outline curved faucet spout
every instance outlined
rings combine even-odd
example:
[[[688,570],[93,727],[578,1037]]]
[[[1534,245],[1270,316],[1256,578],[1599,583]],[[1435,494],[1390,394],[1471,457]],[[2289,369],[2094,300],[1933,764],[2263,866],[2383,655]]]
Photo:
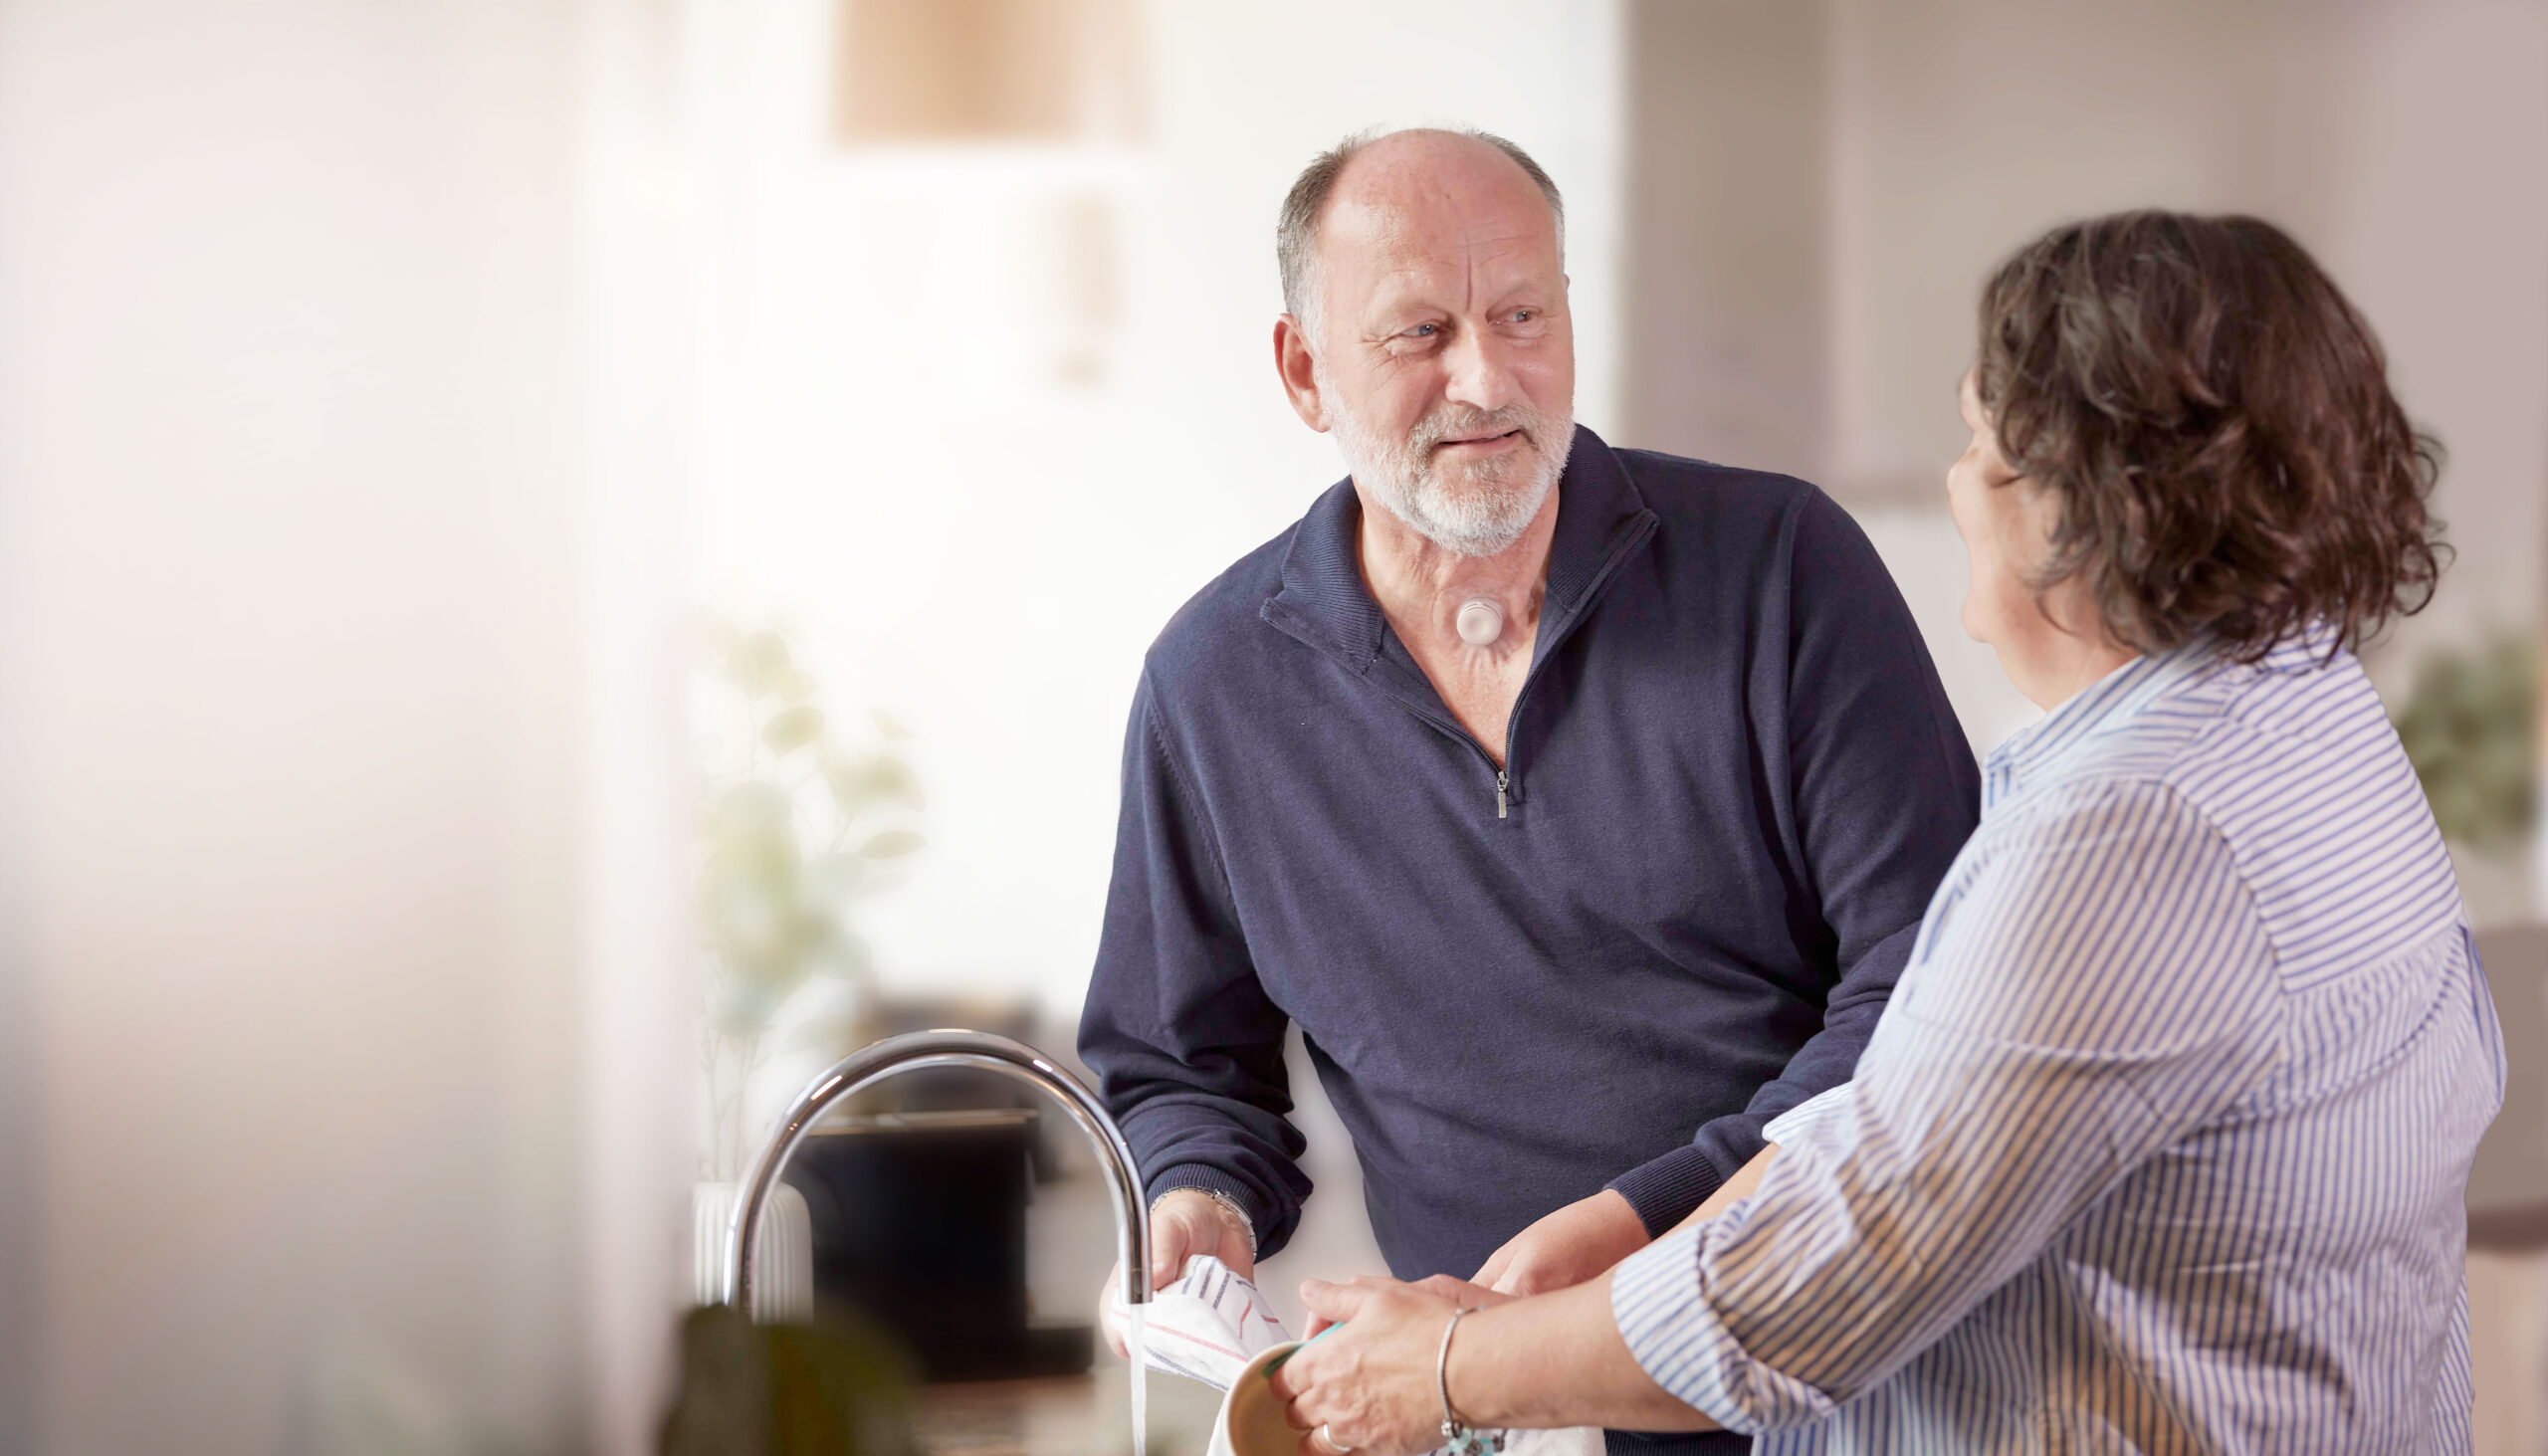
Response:
[[[761,1214],[779,1176],[810,1125],[833,1103],[894,1076],[925,1068],[967,1067],[1000,1073],[1039,1088],[1056,1100],[1100,1151],[1118,1227],[1118,1246],[1127,1304],[1146,1304],[1152,1299],[1149,1278],[1150,1234],[1148,1213],[1134,1157],[1117,1125],[1087,1088],[1032,1048],[1005,1037],[964,1030],[935,1030],[887,1038],[850,1055],[813,1080],[795,1100],[753,1160],[733,1213],[728,1235],[727,1304],[749,1315]]]

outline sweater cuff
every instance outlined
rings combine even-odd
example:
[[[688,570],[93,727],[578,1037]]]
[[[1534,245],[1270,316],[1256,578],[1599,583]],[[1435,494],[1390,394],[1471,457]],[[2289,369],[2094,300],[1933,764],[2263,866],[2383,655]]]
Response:
[[[1167,1192],[1184,1189],[1220,1194],[1236,1204],[1246,1218],[1260,1258],[1271,1256],[1267,1237],[1275,1222],[1273,1213],[1264,1207],[1262,1199],[1243,1181],[1221,1169],[1208,1164],[1189,1162],[1164,1167],[1150,1179],[1147,1192],[1149,1201],[1154,1207]]]
[[[1650,1238],[1658,1238],[1685,1218],[1719,1188],[1725,1178],[1701,1147],[1693,1144],[1682,1145],[1615,1178],[1605,1185],[1625,1198],[1640,1217]]]

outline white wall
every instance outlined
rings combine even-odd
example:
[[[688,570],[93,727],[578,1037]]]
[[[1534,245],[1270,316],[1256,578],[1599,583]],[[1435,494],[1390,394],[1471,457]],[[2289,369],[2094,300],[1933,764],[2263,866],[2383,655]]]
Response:
[[[1991,267],[2048,226],[2072,218],[2144,204],[2214,211],[2237,205],[2234,97],[2248,54],[2241,7],[2181,0],[2129,7],[2012,0],[1828,0],[1827,312],[1827,396],[1817,478],[1859,516],[1906,597],[1977,753],[2041,715],[2008,684],[1990,650],[1966,639],[1957,618],[1968,578],[1965,552],[1942,506],[1944,470],[1964,445],[1953,392],[1975,349],[1975,302]]]
[[[629,121],[597,139],[580,107],[588,83],[667,54],[673,14],[634,3],[14,3],[0,11],[0,724],[6,764],[0,1446],[45,1453],[641,1448],[669,1327],[679,1201],[677,469],[614,476],[587,458],[587,411],[604,424],[678,357],[586,388],[595,321],[634,315],[591,218],[625,217]]]
[[[1974,347],[1974,303],[1991,267],[2046,227],[2070,218],[2139,205],[2259,213],[2294,232],[2365,312],[2390,351],[2393,382],[2412,417],[2441,437],[2450,455],[2434,503],[2459,555],[2434,605],[2371,657],[2375,679],[2399,702],[2423,653],[2468,646],[2495,625],[2537,630],[2548,529],[2548,172],[2537,160],[2548,117],[2548,5],[2536,0],[2257,0],[2233,5],[2178,0],[2121,8],[2085,0],[1828,0],[1832,52],[1829,439],[1825,483],[1866,517],[1923,620],[1953,621],[1925,592],[1962,590],[1951,534],[1914,525],[1962,441],[1951,392]],[[1930,643],[1979,745],[2005,732],[1994,672],[1957,642]],[[2539,913],[2518,867],[2464,861],[2462,886],[2482,921]]]
[[[2324,258],[2380,330],[2408,410],[2440,435],[2450,454],[2436,501],[2459,557],[2432,611],[2401,636],[2409,649],[2468,638],[2483,626],[2540,626],[2548,557],[2548,5],[2535,0],[2452,0],[2387,7],[2366,18],[2354,37],[2346,93],[2353,103],[2344,165],[2334,173],[2321,227]]]
[[[2259,7],[2176,0],[2122,7],[2071,0],[1831,0],[1833,394],[1829,468],[1835,488],[1851,496],[1933,501],[1945,466],[1962,448],[1953,390],[1975,347],[1974,304],[1990,267],[2048,226],[2072,218],[2139,205],[2218,210],[2238,204],[2237,101],[2253,58],[2245,23]]]
[[[1951,388],[1973,351],[1975,298],[1990,267],[2047,225],[2133,205],[2259,212],[2293,230],[2364,310],[2389,346],[2400,396],[2452,450],[2438,507],[2455,525],[2463,562],[2418,635],[2461,638],[2480,622],[2537,620],[2541,552],[2548,547],[2548,178],[2536,155],[2548,121],[2548,7],[2535,0],[2399,0],[2344,5],[2179,1],[2129,7],[2012,0],[1835,0],[1835,480],[1841,489],[1896,496],[1926,491],[1962,443]]]

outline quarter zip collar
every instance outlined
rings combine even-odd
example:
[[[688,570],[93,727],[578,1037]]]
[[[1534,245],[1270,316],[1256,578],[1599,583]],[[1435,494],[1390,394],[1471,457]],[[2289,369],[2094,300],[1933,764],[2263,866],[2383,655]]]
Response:
[[[1505,762],[1498,766],[1478,739],[1452,718],[1433,688],[1411,661],[1385,656],[1386,619],[1365,584],[1358,565],[1360,503],[1349,477],[1320,498],[1295,532],[1282,572],[1282,587],[1259,608],[1263,621],[1344,664],[1435,730],[1471,748],[1491,778],[1495,818],[1503,820],[1524,800],[1522,712],[1546,664],[1589,614],[1588,609],[1623,560],[1645,543],[1659,523],[1609,449],[1591,431],[1580,426],[1559,489],[1560,502],[1531,663],[1507,724]]]
[[[1349,477],[1323,493],[1296,529],[1282,569],[1282,588],[1259,609],[1264,621],[1366,675],[1380,656],[1386,628],[1385,618],[1364,582],[1359,565],[1360,501]],[[1559,488],[1560,513],[1552,538],[1534,668],[1562,640],[1617,560],[1651,533],[1657,520],[1604,442],[1587,427],[1579,425]]]

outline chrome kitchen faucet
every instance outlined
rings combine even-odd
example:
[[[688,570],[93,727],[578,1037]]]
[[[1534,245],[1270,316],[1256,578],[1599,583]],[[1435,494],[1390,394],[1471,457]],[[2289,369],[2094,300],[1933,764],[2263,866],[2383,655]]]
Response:
[[[881,1040],[848,1056],[814,1079],[796,1099],[754,1158],[734,1209],[728,1235],[727,1304],[747,1314],[751,1308],[754,1260],[762,1211],[783,1169],[813,1121],[835,1102],[902,1073],[932,1068],[964,1067],[996,1072],[1039,1088],[1057,1100],[1099,1150],[1118,1224],[1117,1241],[1128,1306],[1148,1305],[1152,1298],[1149,1277],[1150,1227],[1135,1160],[1117,1125],[1085,1086],[1032,1048],[1003,1036],[950,1029],[912,1033]]]

